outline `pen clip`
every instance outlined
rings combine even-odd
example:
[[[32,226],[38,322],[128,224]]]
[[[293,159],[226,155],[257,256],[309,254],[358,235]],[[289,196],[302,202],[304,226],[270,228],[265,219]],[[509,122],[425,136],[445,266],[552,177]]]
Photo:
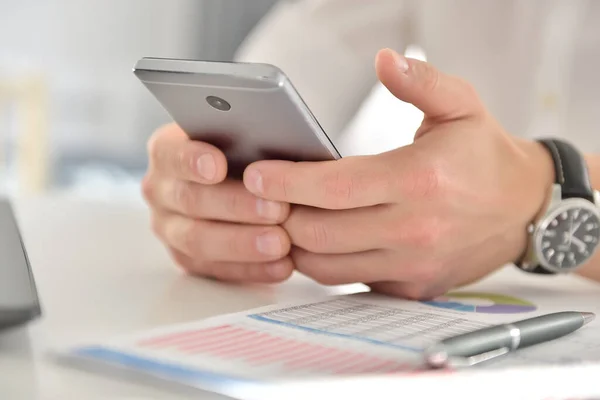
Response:
[[[511,352],[510,347],[504,347],[469,356],[452,356],[444,349],[437,346],[434,346],[427,350],[425,360],[430,367],[437,368],[446,368],[444,367],[459,368],[470,367],[476,365],[492,360],[505,355]]]
[[[503,347],[501,348],[485,352],[480,354],[474,355],[467,357],[448,357],[446,364],[451,367],[460,368],[465,367],[469,367],[483,363],[492,360],[510,353],[511,349],[507,347]]]

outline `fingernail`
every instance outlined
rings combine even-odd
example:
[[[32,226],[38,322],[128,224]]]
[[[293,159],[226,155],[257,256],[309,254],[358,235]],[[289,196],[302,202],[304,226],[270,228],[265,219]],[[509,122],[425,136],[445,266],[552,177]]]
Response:
[[[408,72],[409,66],[407,59],[402,55],[395,51],[392,51],[393,56],[396,67],[400,70],[400,72],[404,73]]]
[[[256,204],[257,210],[258,215],[266,219],[273,220],[277,220],[281,213],[281,207],[280,203],[262,199],[258,199]]]
[[[282,244],[279,235],[272,233],[267,233],[257,237],[256,242],[256,247],[259,252],[266,255],[275,256],[280,255],[282,250]]]
[[[286,277],[288,274],[288,267],[285,263],[281,262],[277,262],[269,265],[266,268],[266,272],[272,277],[276,279],[280,279]]]
[[[214,157],[210,154],[204,154],[198,158],[197,163],[197,171],[204,179],[211,180],[215,179],[216,173],[216,166]]]
[[[263,186],[263,180],[261,175],[259,171],[255,169],[252,169],[247,172],[247,180],[246,178],[247,189],[252,192],[258,194],[262,194],[264,189]]]

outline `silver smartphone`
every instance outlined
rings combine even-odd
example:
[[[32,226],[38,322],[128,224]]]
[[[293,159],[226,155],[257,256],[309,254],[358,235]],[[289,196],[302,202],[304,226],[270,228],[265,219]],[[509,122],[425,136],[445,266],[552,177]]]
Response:
[[[342,157],[286,75],[279,68],[267,64],[205,61],[155,58],[141,58],[134,67],[134,73],[190,138],[210,143],[221,149],[228,160],[229,176],[239,178],[247,165],[258,160],[275,159],[298,161],[315,161],[334,160]]]

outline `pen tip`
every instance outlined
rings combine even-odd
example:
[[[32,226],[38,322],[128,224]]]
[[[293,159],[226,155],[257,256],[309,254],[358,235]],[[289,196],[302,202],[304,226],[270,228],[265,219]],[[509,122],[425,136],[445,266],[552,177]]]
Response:
[[[595,318],[595,314],[590,312],[584,312],[580,313],[582,314],[584,322],[584,325],[594,320]]]

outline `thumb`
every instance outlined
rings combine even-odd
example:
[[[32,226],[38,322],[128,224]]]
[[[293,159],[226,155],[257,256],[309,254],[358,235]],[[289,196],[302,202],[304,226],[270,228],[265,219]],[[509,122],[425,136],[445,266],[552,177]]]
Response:
[[[376,56],[376,71],[379,79],[396,98],[414,105],[424,113],[426,118],[444,120],[449,120],[467,117],[481,112],[483,107],[477,94],[470,84],[459,78],[447,75],[439,71],[429,63],[413,59],[408,59],[394,51],[389,49],[383,49]]]

